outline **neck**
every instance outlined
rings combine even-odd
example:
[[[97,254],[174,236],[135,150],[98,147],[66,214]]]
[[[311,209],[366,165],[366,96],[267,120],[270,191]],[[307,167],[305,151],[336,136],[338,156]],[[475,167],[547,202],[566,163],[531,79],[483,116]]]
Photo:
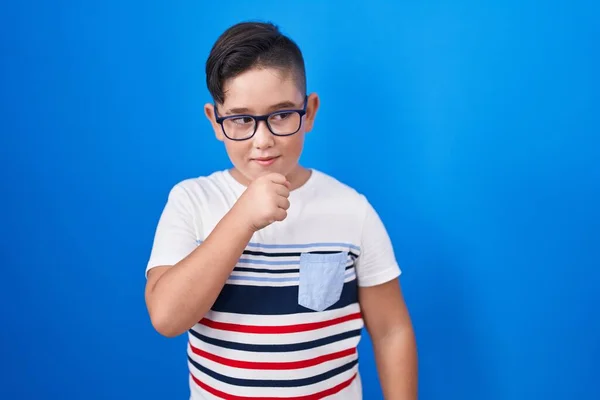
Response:
[[[299,165],[297,165],[291,172],[287,174],[287,178],[291,186],[291,190],[294,190],[304,185],[308,180],[311,176],[312,172],[308,169]]]

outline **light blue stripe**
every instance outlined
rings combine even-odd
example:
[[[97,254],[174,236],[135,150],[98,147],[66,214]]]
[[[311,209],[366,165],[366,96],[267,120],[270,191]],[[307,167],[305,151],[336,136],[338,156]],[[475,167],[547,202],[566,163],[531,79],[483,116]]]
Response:
[[[293,261],[270,261],[254,259],[239,259],[238,261],[239,263],[248,264],[252,264],[271,265],[275,265],[279,266],[284,265],[299,265],[299,260]]]
[[[238,260],[238,263],[243,264],[267,265],[278,266],[288,265],[293,266],[291,265],[297,266],[300,264],[299,260],[289,261],[271,261],[259,259],[250,259],[244,258]],[[350,256],[346,262],[346,266],[353,261]]]
[[[260,248],[271,249],[301,249],[312,248],[335,247],[339,247],[352,249],[360,251],[360,247],[352,244],[347,243],[335,242],[314,243],[302,244],[264,244],[253,242],[249,242],[248,246]],[[196,240],[196,244],[198,245],[202,243],[202,240]]]
[[[249,246],[257,247],[277,249],[282,249],[286,248],[291,249],[311,248],[328,247],[341,247],[346,248],[346,247],[360,251],[360,247],[352,244],[347,243],[333,242],[316,243],[300,244],[264,244],[253,242],[248,243]]]
[[[292,278],[290,277],[275,278],[265,277],[260,277],[240,275],[230,275],[229,280],[249,281],[264,282],[290,282],[299,283],[299,277]],[[345,274],[345,279],[349,277],[355,277],[354,270],[348,270]]]

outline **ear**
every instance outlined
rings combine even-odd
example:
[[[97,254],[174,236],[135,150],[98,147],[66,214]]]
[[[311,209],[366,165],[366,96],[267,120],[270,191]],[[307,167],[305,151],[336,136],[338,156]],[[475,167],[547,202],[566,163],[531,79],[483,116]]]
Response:
[[[306,133],[311,131],[313,127],[317,112],[319,108],[320,103],[320,99],[316,93],[311,93],[308,97],[307,104],[307,108],[304,125],[304,130]]]
[[[206,103],[204,107],[204,112],[206,117],[209,121],[210,122],[214,132],[217,139],[217,140],[222,141],[224,140],[224,135],[221,126],[216,122],[214,109],[214,105],[210,103]]]

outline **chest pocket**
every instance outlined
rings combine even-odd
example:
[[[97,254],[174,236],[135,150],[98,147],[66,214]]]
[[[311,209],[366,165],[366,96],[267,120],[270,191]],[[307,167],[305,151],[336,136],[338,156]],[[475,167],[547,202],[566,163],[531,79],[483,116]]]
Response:
[[[337,302],[340,298],[344,284],[345,276],[345,269],[347,261],[348,252],[338,252],[340,253],[327,254],[302,253],[300,257],[300,275],[299,284],[298,303],[302,306],[315,311],[323,311]]]

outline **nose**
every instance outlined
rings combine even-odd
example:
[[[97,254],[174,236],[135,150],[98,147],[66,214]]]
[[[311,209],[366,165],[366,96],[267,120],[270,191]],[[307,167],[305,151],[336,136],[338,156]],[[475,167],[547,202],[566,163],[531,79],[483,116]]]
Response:
[[[253,138],[253,144],[255,148],[259,149],[263,149],[271,147],[274,145],[274,137],[270,131],[265,121],[259,121],[258,123],[257,130]]]

